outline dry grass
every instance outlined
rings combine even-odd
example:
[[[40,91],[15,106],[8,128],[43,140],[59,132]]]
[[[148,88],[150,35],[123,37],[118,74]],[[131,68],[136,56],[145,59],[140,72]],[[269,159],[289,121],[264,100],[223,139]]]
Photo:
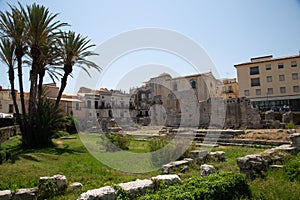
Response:
[[[276,129],[265,129],[263,130],[248,130],[245,135],[240,135],[235,138],[238,139],[247,139],[260,140],[264,140],[281,141],[290,141],[290,134],[287,133],[285,129],[281,132]]]

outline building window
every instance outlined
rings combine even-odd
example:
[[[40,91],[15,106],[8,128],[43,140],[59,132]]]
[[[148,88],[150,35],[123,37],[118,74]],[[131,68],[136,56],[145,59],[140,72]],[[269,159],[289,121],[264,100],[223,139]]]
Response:
[[[286,93],[286,88],[284,87],[280,87],[280,93]]]
[[[279,81],[284,81],[285,80],[285,76],[283,75],[279,75]]]
[[[173,84],[173,91],[177,91],[178,87],[177,89],[177,83],[175,81]]]
[[[292,73],[292,80],[298,80],[298,73]]]
[[[244,90],[244,94],[245,96],[249,96],[250,94],[249,95],[249,90]]]
[[[13,105],[14,104],[9,104],[9,111],[7,112],[12,113],[13,113],[14,108]]]
[[[272,76],[267,76],[267,82],[272,82]]]
[[[233,93],[233,87],[232,86],[228,86],[228,91],[229,93]]]
[[[293,92],[299,92],[299,86],[293,86]]]
[[[256,95],[261,95],[261,89],[256,89]]]
[[[2,109],[2,105],[0,100],[0,109]]]
[[[98,103],[99,105],[98,101],[93,102],[95,103],[95,109],[98,109],[99,106]]]
[[[251,81],[251,87],[260,86],[260,79],[258,78],[252,78]]]
[[[291,67],[297,67],[297,61],[291,61]]]
[[[76,110],[80,110],[80,106],[78,102],[76,102],[75,110],[76,108]]]
[[[226,92],[226,87],[224,85],[222,88],[222,93],[225,94]]]
[[[91,106],[91,101],[89,99],[87,102],[87,108],[89,108],[90,110]]]
[[[250,67],[250,75],[254,75],[259,74],[259,67],[257,66],[255,67]]]
[[[278,69],[283,69],[284,68],[284,64],[282,63],[278,63]]]
[[[192,80],[191,83],[191,87],[192,89],[196,89],[196,86],[197,84],[195,80]]]
[[[268,88],[267,90],[267,94],[273,94],[273,88]]]
[[[265,67],[266,70],[271,70],[271,64],[267,64]]]

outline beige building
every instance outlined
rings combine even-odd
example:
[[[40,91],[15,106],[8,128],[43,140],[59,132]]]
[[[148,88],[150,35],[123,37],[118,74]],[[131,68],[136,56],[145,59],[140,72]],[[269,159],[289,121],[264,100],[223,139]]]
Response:
[[[170,74],[164,73],[156,77],[151,78],[144,86],[138,89],[135,95],[136,96],[135,105],[137,111],[136,120],[143,119],[142,124],[158,125],[165,125],[176,126],[180,125],[187,126],[198,126],[200,118],[199,106],[199,102],[206,101],[211,98],[217,96],[217,85],[220,83],[215,78],[212,73],[208,73],[198,74],[181,77],[172,77]],[[149,121],[146,124],[145,121]]]
[[[269,56],[251,58],[250,62],[241,63],[235,65],[237,72],[239,88],[239,97],[245,97],[251,100],[252,105],[259,107],[262,110],[267,110],[272,109],[276,111],[288,110],[290,109],[294,111],[300,111],[300,55],[279,58],[275,58],[271,55]]]
[[[11,94],[11,89],[5,89],[0,86],[0,113],[7,113],[11,114],[15,113],[15,110],[12,97]],[[22,115],[21,103],[20,98],[20,94],[17,90],[16,92],[17,102],[19,109],[19,111]],[[28,106],[29,94],[30,93],[24,93],[25,106]],[[26,108],[27,110],[27,107]]]

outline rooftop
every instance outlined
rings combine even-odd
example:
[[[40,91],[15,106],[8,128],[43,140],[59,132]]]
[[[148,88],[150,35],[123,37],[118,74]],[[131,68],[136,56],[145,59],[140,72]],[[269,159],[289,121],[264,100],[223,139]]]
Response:
[[[239,63],[239,64],[234,65],[234,67],[238,67],[244,65],[259,63],[266,62],[274,61],[279,60],[291,59],[296,58],[300,58],[300,51],[298,55],[291,56],[287,56],[283,57],[273,58],[273,56],[272,55],[257,57],[250,58],[250,62]]]

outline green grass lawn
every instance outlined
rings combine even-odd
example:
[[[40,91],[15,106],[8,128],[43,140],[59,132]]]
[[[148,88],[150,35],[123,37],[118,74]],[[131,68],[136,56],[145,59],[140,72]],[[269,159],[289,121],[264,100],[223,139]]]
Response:
[[[23,150],[18,147],[20,143],[20,136],[15,137],[2,145],[2,148],[13,150],[15,154],[9,162],[0,165],[0,190],[35,187],[38,183],[39,177],[44,176],[52,176],[56,174],[61,174],[66,176],[69,183],[76,182],[81,182],[84,186],[82,191],[73,192],[69,191],[63,196],[55,197],[55,199],[75,199],[84,191],[101,187],[107,185],[147,178],[161,174],[160,169],[149,173],[139,174],[127,173],[115,170],[102,164],[90,154],[82,143],[78,135],[73,135],[75,139],[59,139],[53,140],[55,144],[63,143],[54,147],[35,150]],[[286,178],[282,169],[271,169],[266,172],[266,177],[249,181],[253,193],[255,198],[259,198],[263,196],[266,199],[300,199],[300,185],[298,181],[291,181]],[[238,172],[239,170],[236,164],[236,158],[250,154],[262,152],[265,149],[246,147],[220,147],[212,149],[212,151],[226,151],[226,160],[221,162],[213,160],[207,160],[206,163],[214,165],[218,171],[229,171]],[[149,142],[144,140],[138,140],[130,139],[129,144],[129,151],[137,153],[149,152]],[[186,172],[182,173],[179,168],[173,173],[180,173],[183,180],[193,176],[200,176],[200,165],[192,164]],[[94,135],[88,136],[86,137],[98,137]]]
[[[61,174],[66,176],[69,183],[76,182],[80,182],[84,185],[83,190],[84,191],[91,189],[99,188],[106,185],[111,185],[115,183],[127,182],[132,180],[148,178],[159,174],[159,171],[143,174],[138,174],[126,173],[112,169],[102,164],[91,155],[88,152],[81,142],[78,135],[75,135],[77,139],[69,139],[59,140],[63,143],[61,147],[57,147],[34,150],[22,150],[15,147],[20,143],[20,137],[16,137],[1,145],[3,148],[10,149],[15,148],[15,152],[19,152],[14,156],[12,161],[0,165],[0,190],[35,187],[38,183],[40,176],[52,176],[56,174]],[[83,191],[79,192],[68,192],[66,196],[58,198],[62,199],[76,199]],[[54,139],[55,143],[59,141]],[[140,146],[137,150],[139,151]]]

